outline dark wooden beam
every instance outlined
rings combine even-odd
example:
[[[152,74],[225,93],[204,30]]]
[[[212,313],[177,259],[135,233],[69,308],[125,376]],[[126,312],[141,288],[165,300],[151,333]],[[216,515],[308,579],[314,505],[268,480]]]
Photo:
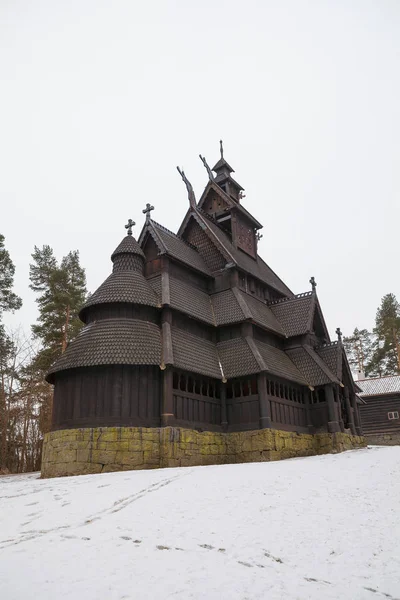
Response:
[[[267,392],[266,377],[265,371],[258,374],[257,378],[258,382],[258,389],[260,409],[260,418],[259,422],[260,426],[260,429],[271,428],[271,418],[269,401]]]
[[[340,428],[339,423],[337,419],[337,414],[335,408],[334,391],[332,385],[325,385],[325,393],[327,401],[328,409],[328,430],[330,433],[339,432]]]

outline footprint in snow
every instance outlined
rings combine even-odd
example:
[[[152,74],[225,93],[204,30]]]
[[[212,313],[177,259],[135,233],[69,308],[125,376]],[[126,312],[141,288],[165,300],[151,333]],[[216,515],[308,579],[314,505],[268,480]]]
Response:
[[[281,564],[283,564],[283,560],[281,558],[277,557],[276,557],[272,555],[268,552],[264,552],[264,556],[265,556]]]
[[[171,548],[167,546],[162,545],[158,545],[155,547],[159,550],[170,550]]]
[[[131,540],[132,538],[128,536],[120,536],[121,539],[127,540]]]
[[[326,581],[324,580],[320,580],[315,578],[309,577],[310,578],[306,577],[304,579],[309,582],[313,582],[322,583],[330,585],[332,585],[331,582]]]
[[[214,549],[214,547],[208,544],[200,544],[199,547],[204,548],[210,550]]]

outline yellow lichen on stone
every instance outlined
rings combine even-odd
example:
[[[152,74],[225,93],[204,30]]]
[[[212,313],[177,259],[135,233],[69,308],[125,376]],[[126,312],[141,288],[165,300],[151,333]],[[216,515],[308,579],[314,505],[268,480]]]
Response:
[[[218,432],[202,432],[186,429],[169,427],[165,428],[103,427],[54,431],[46,434],[44,440],[42,466],[42,477],[51,477],[116,471],[120,470],[235,463],[279,460],[285,458],[342,451],[367,445],[364,438],[339,432],[334,434],[324,433],[313,435],[270,429],[226,433]]]

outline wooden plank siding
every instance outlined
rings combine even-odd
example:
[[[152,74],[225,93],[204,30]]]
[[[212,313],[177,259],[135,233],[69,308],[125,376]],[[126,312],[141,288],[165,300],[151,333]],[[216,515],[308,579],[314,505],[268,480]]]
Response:
[[[400,394],[391,394],[381,396],[364,398],[366,404],[360,406],[360,413],[363,431],[365,435],[376,433],[389,433],[400,432],[400,419],[389,420],[388,415],[389,412],[398,412],[400,417]]]
[[[63,376],[59,376],[55,388],[53,407],[53,429],[59,429],[79,427],[116,426],[135,426],[154,427],[160,425],[160,368],[151,366],[117,366],[104,367],[81,370],[76,370]]]

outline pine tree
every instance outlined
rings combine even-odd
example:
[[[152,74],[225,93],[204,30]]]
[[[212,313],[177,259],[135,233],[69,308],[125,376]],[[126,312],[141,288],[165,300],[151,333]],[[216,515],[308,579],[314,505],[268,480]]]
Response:
[[[9,413],[7,397],[7,386],[9,374],[9,360],[13,350],[13,345],[12,341],[6,332],[1,322],[2,315],[4,311],[13,311],[18,309],[22,306],[22,301],[12,290],[14,279],[15,267],[4,244],[5,240],[4,236],[0,233],[0,441],[0,470],[6,470],[7,452],[7,435],[9,423]]]
[[[352,335],[348,337],[345,337],[343,341],[349,363],[353,370],[363,373],[367,373],[368,362],[370,362],[373,351],[373,341],[372,334],[366,329],[359,330],[358,328],[355,328]]]
[[[78,313],[87,296],[85,271],[80,265],[78,251],[72,251],[58,264],[52,249],[48,246],[43,246],[42,250],[36,247],[32,256],[34,262],[30,266],[30,287],[39,294],[37,301],[39,308],[39,314],[38,323],[32,326],[33,335],[42,342],[42,347],[35,359],[36,367],[45,372],[55,360],[65,349],[69,340],[75,337],[82,325],[78,317]]]
[[[22,300],[12,291],[14,280],[15,267],[10,257],[9,253],[5,248],[4,244],[5,238],[1,233],[0,236],[0,319],[3,311],[16,310],[20,308],[22,304]]]
[[[374,332],[376,337],[375,348],[368,367],[369,372],[374,375],[391,375],[400,373],[400,306],[394,294],[387,294],[382,299],[381,304],[377,311]]]

